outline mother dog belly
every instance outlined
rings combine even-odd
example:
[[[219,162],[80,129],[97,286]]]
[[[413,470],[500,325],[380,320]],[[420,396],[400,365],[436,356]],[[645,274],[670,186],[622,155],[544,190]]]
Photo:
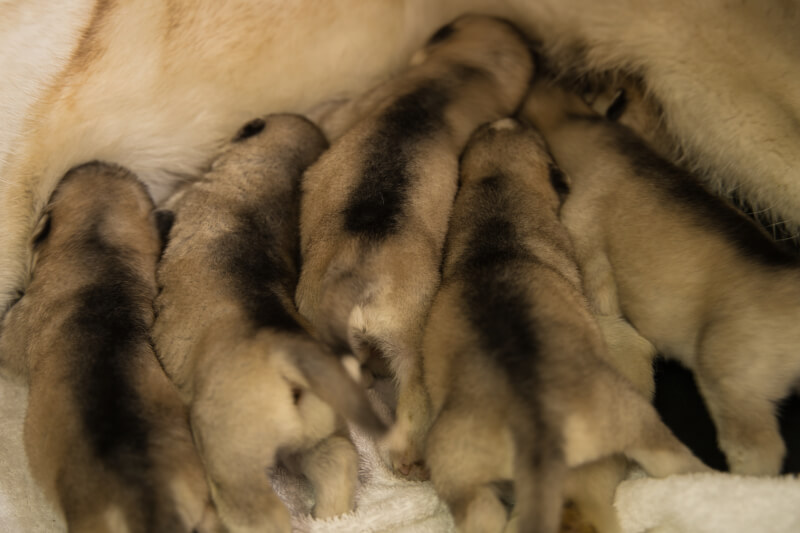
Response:
[[[738,184],[751,204],[766,206],[800,226],[800,153],[794,149],[800,136],[800,99],[799,38],[792,31],[800,15],[788,2],[766,7],[754,2],[732,8],[723,0],[675,5],[665,0],[656,5],[636,0],[606,2],[543,0],[386,0],[382,1],[346,0],[322,5],[308,1],[267,0],[226,2],[97,0],[70,44],[54,43],[50,71],[57,70],[57,57],[71,57],[51,81],[16,68],[6,86],[48,85],[44,92],[27,88],[12,94],[38,94],[22,119],[10,122],[22,134],[5,133],[9,154],[0,175],[0,311],[6,308],[16,292],[24,288],[29,271],[28,239],[46,200],[65,169],[96,157],[125,165],[142,177],[159,200],[184,176],[197,174],[217,147],[248,117],[276,111],[303,111],[324,100],[351,96],[398,70],[432,31],[464,11],[480,11],[509,17],[545,44],[561,66],[578,71],[622,68],[640,73],[665,110],[667,128],[686,145],[686,153],[713,176],[726,175],[716,183],[724,190]],[[12,9],[63,9],[30,0],[16,0]],[[30,32],[30,41],[47,32],[52,20]],[[3,107],[0,123],[20,112]],[[635,12],[636,24],[626,14]]]

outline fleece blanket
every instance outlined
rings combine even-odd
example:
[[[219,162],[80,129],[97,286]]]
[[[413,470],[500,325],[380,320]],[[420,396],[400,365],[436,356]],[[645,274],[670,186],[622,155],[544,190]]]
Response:
[[[793,476],[774,478],[743,477],[720,473],[675,476],[665,479],[650,479],[640,472],[636,472],[617,489],[616,506],[624,533],[800,533],[800,480]],[[273,485],[293,514],[293,529],[297,533],[452,533],[456,530],[451,516],[429,482],[411,482],[395,477],[380,459],[375,442],[353,429],[353,438],[361,457],[360,485],[355,511],[329,520],[315,520],[309,515],[314,498],[306,480],[279,469],[272,476]],[[0,379],[0,533],[60,533],[65,531],[63,520],[47,502],[28,472],[22,440],[22,429],[27,393],[26,387]],[[381,383],[369,393],[378,413],[388,418],[390,414],[388,383]]]

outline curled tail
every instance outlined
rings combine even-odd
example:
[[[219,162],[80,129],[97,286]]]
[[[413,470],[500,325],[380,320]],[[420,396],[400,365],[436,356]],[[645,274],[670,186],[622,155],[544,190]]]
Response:
[[[539,409],[529,409],[526,418],[527,424],[520,424],[515,433],[516,449],[515,498],[516,514],[518,514],[519,533],[554,533],[559,530],[562,513],[564,481],[567,469],[564,451],[562,427],[558,416],[549,409],[537,402]]]

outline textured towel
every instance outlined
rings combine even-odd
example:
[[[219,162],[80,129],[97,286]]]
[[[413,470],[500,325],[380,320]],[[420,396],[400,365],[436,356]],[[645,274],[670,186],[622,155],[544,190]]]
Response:
[[[674,476],[661,480],[645,478],[627,480],[618,487],[616,497],[616,505],[624,533],[800,533],[800,480],[793,475],[776,478],[744,477],[721,473]]]

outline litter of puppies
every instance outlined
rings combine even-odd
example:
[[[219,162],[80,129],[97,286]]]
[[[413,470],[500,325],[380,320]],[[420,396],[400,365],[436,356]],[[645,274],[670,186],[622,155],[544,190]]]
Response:
[[[325,518],[353,511],[359,459],[347,431],[347,421],[379,438],[385,461],[401,476],[431,480],[463,532],[558,532],[565,500],[574,500],[568,477],[583,465],[603,460],[617,480],[620,453],[655,477],[708,470],[665,426],[650,403],[654,348],[694,368],[733,472],[777,475],[785,450],[775,425],[774,405],[800,381],[796,318],[798,259],[774,246],[759,228],[645,146],[616,120],[624,110],[599,116],[576,93],[541,80],[528,44],[510,22],[468,15],[439,30],[403,73],[323,118],[322,130],[300,115],[271,115],[246,123],[203,174],[155,209],[130,172],[100,162],[74,169],[62,180],[34,242],[33,281],[5,317],[0,330],[1,369],[31,384],[25,434],[30,467],[73,531],[291,531],[289,513],[270,485],[268,472],[279,464],[306,476],[315,490],[314,517]],[[371,408],[363,387],[383,371],[396,385],[397,414],[389,430]],[[740,334],[766,319],[771,325],[744,343]],[[584,516],[602,532],[614,509],[604,517]],[[352,355],[364,367],[354,371],[341,358]],[[737,283],[737,293],[717,291],[721,283]],[[759,351],[758,366],[747,363]]]

